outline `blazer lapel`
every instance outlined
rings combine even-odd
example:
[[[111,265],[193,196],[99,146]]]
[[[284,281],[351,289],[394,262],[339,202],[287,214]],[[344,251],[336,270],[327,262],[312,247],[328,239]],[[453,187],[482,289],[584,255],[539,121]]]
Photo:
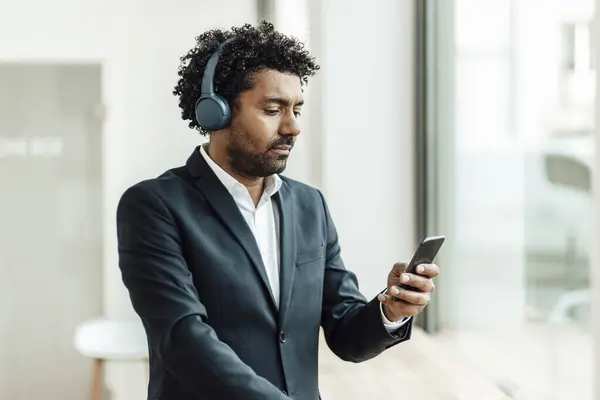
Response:
[[[189,158],[187,164],[188,170],[194,179],[194,185],[205,197],[222,221],[231,233],[238,241],[250,258],[254,267],[262,282],[263,289],[267,292],[267,296],[271,299],[271,302],[275,310],[275,303],[273,295],[259,249],[254,236],[233,198],[210,168],[200,153],[197,147],[194,152]]]
[[[289,307],[294,277],[295,267],[296,245],[294,203],[294,199],[285,181],[278,192],[274,195],[274,199],[279,209],[280,233],[280,299],[279,314],[280,324],[283,325],[286,314]]]

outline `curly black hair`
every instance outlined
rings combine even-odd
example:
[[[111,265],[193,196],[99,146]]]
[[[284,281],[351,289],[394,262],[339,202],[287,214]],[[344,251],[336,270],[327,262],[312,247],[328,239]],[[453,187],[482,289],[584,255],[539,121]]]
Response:
[[[217,50],[219,44],[230,38],[235,38],[222,49],[214,78],[215,91],[229,102],[234,113],[239,94],[253,87],[253,73],[263,70],[271,69],[299,76],[302,85],[306,84],[309,77],[313,76],[320,68],[316,63],[314,58],[299,40],[276,31],[272,23],[263,21],[257,26],[246,24],[240,27],[233,27],[228,31],[215,29],[207,31],[196,38],[196,46],[180,59],[181,63],[178,73],[180,78],[172,93],[179,98],[179,106],[182,111],[182,120],[189,120],[189,127],[198,130],[203,136],[210,133],[200,127],[195,118],[195,104],[201,93],[201,82],[206,64],[211,55]]]

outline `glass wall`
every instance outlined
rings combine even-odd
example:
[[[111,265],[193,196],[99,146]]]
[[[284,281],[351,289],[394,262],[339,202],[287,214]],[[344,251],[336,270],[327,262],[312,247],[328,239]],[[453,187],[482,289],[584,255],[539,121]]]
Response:
[[[467,361],[517,399],[591,400],[593,374],[590,317],[591,192],[590,179],[594,147],[595,63],[592,50],[593,1],[493,0],[443,0],[427,2],[428,57],[426,119],[431,122],[427,146],[428,162],[429,193],[426,234],[445,234],[448,239],[438,260],[442,273],[438,282],[438,298],[429,314],[434,316],[436,336],[448,352]]]

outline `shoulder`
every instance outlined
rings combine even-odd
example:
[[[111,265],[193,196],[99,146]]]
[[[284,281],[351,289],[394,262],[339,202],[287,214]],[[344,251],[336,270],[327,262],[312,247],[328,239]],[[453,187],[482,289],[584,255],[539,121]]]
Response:
[[[185,167],[178,167],[166,171],[160,175],[155,177],[139,181],[131,185],[123,192],[119,201],[119,205],[130,203],[144,204],[153,203],[162,203],[169,202],[170,198],[181,196],[185,192],[192,186],[192,181]]]

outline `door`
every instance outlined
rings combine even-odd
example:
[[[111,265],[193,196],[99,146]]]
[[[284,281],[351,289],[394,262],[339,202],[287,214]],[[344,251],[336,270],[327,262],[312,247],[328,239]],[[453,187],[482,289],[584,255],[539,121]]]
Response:
[[[39,399],[56,400],[81,400],[87,398],[92,364],[73,349],[73,335],[75,327],[87,318],[98,316],[102,312],[101,149],[101,122],[98,110],[101,103],[101,65],[84,65],[0,64],[0,399],[27,400]]]

